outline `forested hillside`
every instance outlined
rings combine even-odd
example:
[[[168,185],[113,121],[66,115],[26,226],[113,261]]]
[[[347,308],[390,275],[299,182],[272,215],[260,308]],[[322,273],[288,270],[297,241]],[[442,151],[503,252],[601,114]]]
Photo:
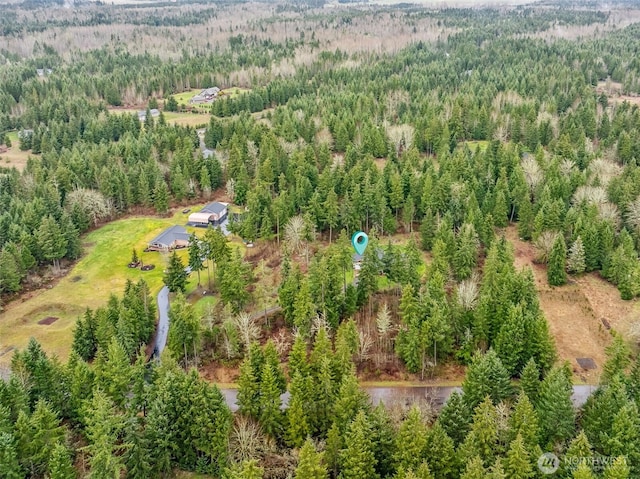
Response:
[[[400,479],[561,477],[618,479],[640,477],[640,362],[637,358],[637,299],[640,295],[640,61],[640,9],[632,1],[606,10],[583,4],[482,8],[453,8],[238,4],[81,5],[67,9],[31,3],[0,6],[0,290],[5,318],[40,294],[43,284],[69,299],[75,291],[55,289],[60,276],[75,274],[74,262],[86,255],[104,271],[89,308],[65,334],[69,360],[48,355],[47,340],[0,344],[0,358],[12,356],[10,371],[0,383],[0,478],[165,477]],[[171,292],[167,351],[151,359],[159,293],[142,278],[104,293],[111,271],[126,267],[130,257],[106,260],[83,235],[124,218],[185,218],[192,207],[213,200],[229,203],[229,224],[192,233],[187,251],[153,255]],[[572,404],[572,383],[582,375],[575,357],[558,350],[538,294],[540,287],[531,268],[516,268],[513,237],[532,243],[547,286],[561,294],[585,276],[610,283],[629,306],[634,324],[616,333],[617,317],[598,330],[607,360],[595,365],[601,386],[584,404]],[[426,403],[371,405],[358,380],[465,380],[442,408]],[[222,373],[237,389],[237,413],[216,383]],[[349,238],[359,229],[369,234],[369,246],[356,258]],[[10,321],[18,329],[52,306],[46,304]],[[208,104],[192,102],[200,90],[217,85],[221,92]],[[591,327],[573,319],[578,337]]]

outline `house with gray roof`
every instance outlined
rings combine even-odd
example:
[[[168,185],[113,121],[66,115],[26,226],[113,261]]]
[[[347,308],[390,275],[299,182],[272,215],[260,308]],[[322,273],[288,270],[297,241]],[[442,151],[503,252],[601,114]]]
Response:
[[[204,89],[198,94],[194,96],[189,100],[191,104],[200,104],[213,102],[217,98],[221,88],[216,87],[212,87]]]
[[[140,121],[144,122],[146,119],[146,110],[139,110],[138,113],[138,117]],[[153,118],[156,118],[160,116],[160,111],[157,109],[152,109],[151,108],[150,113]]]
[[[165,230],[147,244],[150,251],[160,251],[167,252],[174,249],[187,247],[189,244],[189,240],[190,236],[184,227],[178,225],[174,225]]]

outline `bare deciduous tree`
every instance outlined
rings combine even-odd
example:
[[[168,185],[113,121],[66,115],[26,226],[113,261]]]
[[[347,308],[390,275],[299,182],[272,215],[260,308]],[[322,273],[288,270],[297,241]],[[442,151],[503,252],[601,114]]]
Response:
[[[558,237],[559,233],[555,231],[545,231],[540,234],[540,236],[535,240],[534,244],[537,250],[537,255],[536,260],[541,263],[545,264],[548,262],[550,253],[552,249],[556,239]]]
[[[70,192],[66,197],[67,210],[72,210],[77,204],[89,217],[95,227],[99,222],[110,218],[113,213],[113,208],[111,202],[105,198],[103,194],[96,190],[82,188],[78,188]]]
[[[360,361],[364,361],[369,359],[371,350],[374,344],[373,340],[369,334],[361,330],[359,331],[358,352],[358,357]]]
[[[234,427],[229,438],[229,451],[233,460],[239,463],[245,460],[254,459],[261,459],[266,454],[273,451],[275,447],[273,439],[264,434],[260,426],[256,421],[241,415],[237,415],[235,421]]]
[[[251,316],[251,315],[245,312],[240,312],[234,319],[241,341],[245,347],[245,351],[249,349],[251,343],[258,339],[260,335],[260,329]]]
[[[627,207],[626,220],[628,225],[636,231],[640,231],[640,195],[633,202],[629,203]]]
[[[304,239],[305,222],[303,217],[299,215],[291,217],[285,226],[285,230],[284,237],[289,249],[292,253],[296,253],[301,249]]]
[[[612,178],[619,176],[622,172],[622,168],[616,163],[613,160],[601,158],[597,158],[590,163],[588,170],[591,182],[596,182],[605,187],[606,187]]]
[[[599,217],[604,221],[608,221],[612,223],[617,230],[620,225],[621,217],[620,213],[616,205],[610,202],[606,202],[598,205],[598,209]]]
[[[572,203],[577,205],[586,204],[591,204],[600,205],[606,203],[608,200],[606,189],[600,186],[581,186],[576,189],[572,199]]]
[[[457,296],[458,304],[464,309],[468,311],[474,309],[477,302],[479,290],[478,284],[479,280],[477,273],[474,272],[471,277],[463,281],[458,285],[457,292]]]
[[[235,179],[231,178],[227,181],[226,186],[226,193],[232,202],[235,200]]]
[[[525,178],[528,185],[531,193],[533,193],[538,186],[542,180],[544,175],[540,167],[534,157],[530,155],[525,155],[522,161],[522,166]]]

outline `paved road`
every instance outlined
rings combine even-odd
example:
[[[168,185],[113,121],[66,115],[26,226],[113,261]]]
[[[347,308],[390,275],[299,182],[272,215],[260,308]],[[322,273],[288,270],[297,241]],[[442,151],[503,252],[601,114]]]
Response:
[[[169,290],[165,285],[158,294],[157,298],[157,302],[159,317],[153,355],[158,356],[161,354],[165,347],[167,342],[169,327],[169,319],[168,315],[169,307]]]
[[[376,405],[382,402],[386,405],[397,403],[411,404],[419,400],[425,400],[431,403],[436,409],[440,409],[454,391],[461,391],[461,387],[416,386],[418,387],[410,387],[400,386],[398,387],[363,387],[363,390],[369,394],[372,404]],[[591,394],[597,389],[595,386],[575,385],[573,389],[572,401],[575,407],[579,407],[583,405]],[[233,411],[238,410],[237,399],[237,389],[226,388],[221,390],[229,407]],[[290,397],[289,392],[285,392],[281,397],[282,403],[282,408],[286,408]]]

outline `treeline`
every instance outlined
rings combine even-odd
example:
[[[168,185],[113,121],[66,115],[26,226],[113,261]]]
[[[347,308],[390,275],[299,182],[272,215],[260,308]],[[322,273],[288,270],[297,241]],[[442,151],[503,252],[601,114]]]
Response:
[[[210,86],[223,83],[230,73],[240,67],[260,66],[267,67],[286,57],[292,57],[298,44],[292,41],[284,45],[247,36],[236,46],[223,52],[199,52],[186,56],[179,62],[166,62],[151,54],[132,55],[120,48],[104,48],[84,53],[77,53],[72,65],[66,65],[49,45],[40,46],[34,58],[4,66],[0,70],[0,110],[2,121],[0,129],[17,128],[32,129],[51,120],[68,121],[70,117],[94,114],[100,101],[113,106],[120,106],[126,100],[165,96],[191,88]],[[41,81],[35,70],[44,66],[53,70],[47,81]],[[273,100],[269,95],[264,98],[268,105],[281,100],[275,94]],[[266,92],[284,88],[276,83],[273,87],[267,86]],[[19,106],[24,112],[19,115],[11,114]],[[86,73],[91,73],[93,81],[86,80]],[[71,102],[71,97],[76,97],[77,101]],[[295,88],[287,84],[285,88]]]
[[[592,5],[589,9],[584,8],[576,9],[557,8],[557,4],[551,4],[548,8],[538,9],[522,6],[508,12],[498,9],[445,8],[428,14],[433,16],[446,26],[460,28],[470,28],[477,27],[482,24],[499,25],[494,31],[503,35],[514,34],[518,35],[542,32],[557,25],[570,26],[580,26],[606,23],[610,16],[610,12],[599,11],[596,5]],[[426,14],[418,10],[410,12],[412,17]]]
[[[186,373],[166,354],[160,362],[147,363],[141,352],[133,363],[116,337],[98,348],[96,360],[90,365],[74,353],[66,365],[48,357],[34,340],[13,358],[11,378],[0,381],[0,472],[5,478],[44,477],[71,479],[77,477],[112,477],[145,478],[172,474],[176,468],[232,479],[275,478],[317,479],[340,478],[522,478],[545,477],[539,459],[544,452],[553,452],[560,461],[541,462],[543,467],[558,467],[557,477],[622,479],[636,477],[640,467],[640,417],[637,404],[640,362],[631,363],[629,349],[619,336],[608,349],[601,386],[578,412],[572,405],[571,373],[568,366],[557,366],[542,374],[534,358],[525,363],[518,386],[512,384],[507,369],[494,350],[474,355],[460,393],[454,392],[438,415],[423,404],[372,407],[366,393],[359,389],[352,360],[356,353],[358,340],[352,321],[343,322],[333,338],[323,326],[307,339],[298,334],[289,355],[278,350],[273,342],[249,344],[239,379],[238,413],[232,415],[219,389],[200,378],[195,370]],[[288,408],[282,409],[281,394],[289,390]],[[286,375],[282,366],[283,354],[289,359]]]

